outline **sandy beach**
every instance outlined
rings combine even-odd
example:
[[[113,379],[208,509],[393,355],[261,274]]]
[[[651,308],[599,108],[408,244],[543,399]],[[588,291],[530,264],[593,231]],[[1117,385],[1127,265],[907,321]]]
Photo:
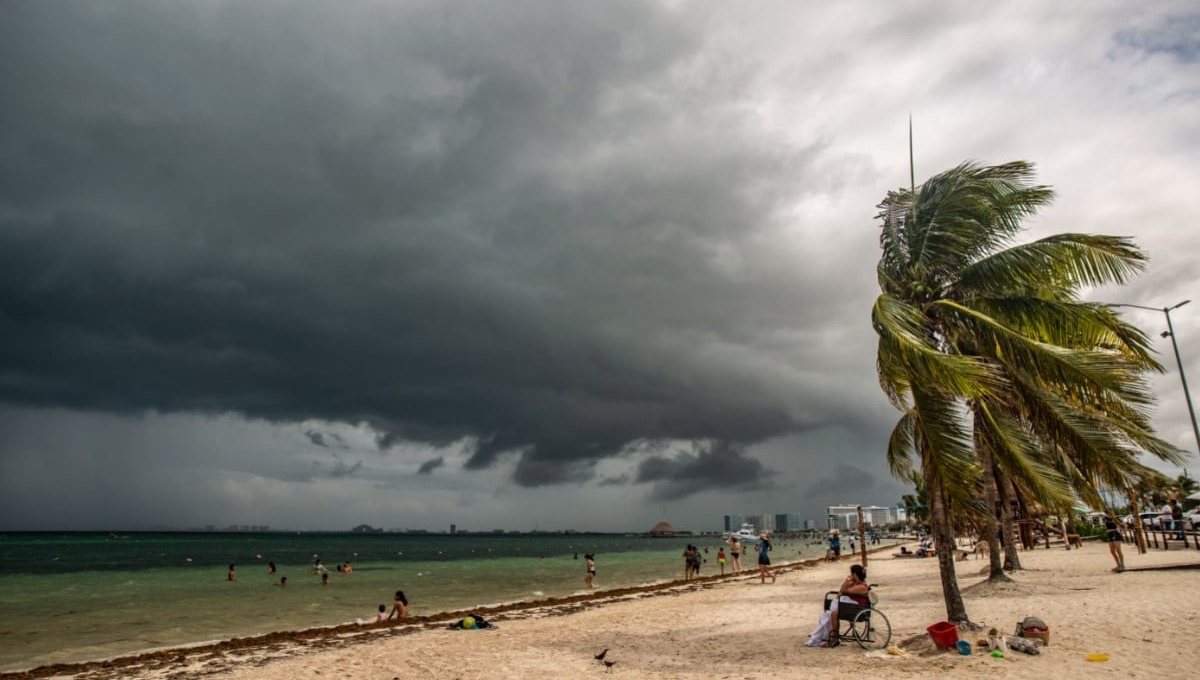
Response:
[[[364,680],[403,678],[592,678],[600,674],[648,680],[679,678],[747,679],[810,676],[880,679],[965,674],[1005,678],[1111,677],[1164,678],[1190,674],[1200,663],[1200,550],[1153,550],[1144,556],[1125,545],[1127,573],[1114,574],[1106,545],[1087,541],[1081,549],[1043,548],[1020,553],[1025,570],[1014,573],[1012,584],[984,585],[984,559],[956,563],[969,615],[984,630],[966,637],[975,641],[991,626],[1008,635],[1025,615],[1041,616],[1051,628],[1050,645],[1037,657],[1011,651],[1000,660],[980,651],[968,656],[934,650],[925,628],[945,618],[935,560],[893,557],[891,548],[870,555],[869,581],[877,585],[880,607],[892,622],[893,638],[908,654],[868,653],[847,642],[834,649],[806,648],[803,643],[816,623],[824,592],[836,587],[851,562],[781,565],[776,583],[760,584],[757,576],[678,583],[657,589],[609,592],[487,613],[497,630],[452,631],[445,628],[450,617],[431,617],[384,628],[348,626],[304,633],[289,633],[115,660],[8,674],[3,678],[87,678],[276,680],[310,677],[351,677]],[[607,648],[611,669],[594,660],[596,654]],[[1095,652],[1109,655],[1105,663],[1086,660]]]

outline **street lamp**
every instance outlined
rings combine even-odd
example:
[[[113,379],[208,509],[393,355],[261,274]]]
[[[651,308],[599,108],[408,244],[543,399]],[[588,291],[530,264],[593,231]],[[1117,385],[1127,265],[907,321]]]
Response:
[[[1197,453],[1200,457],[1200,429],[1197,425],[1197,421],[1182,362],[1171,319],[1170,312],[1188,304],[1191,300],[1185,300],[1170,307],[1159,308],[1127,303],[1115,303],[1106,305],[1112,307],[1126,307],[1137,308],[1152,311],[1161,311],[1165,315],[1169,330],[1160,333],[1163,338],[1170,337],[1172,344],[1189,413],[1192,427],[1197,446]]]

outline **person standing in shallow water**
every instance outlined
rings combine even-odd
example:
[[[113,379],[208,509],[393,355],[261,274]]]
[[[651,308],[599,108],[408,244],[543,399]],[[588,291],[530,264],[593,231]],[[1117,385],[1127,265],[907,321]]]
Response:
[[[593,554],[585,554],[586,566],[586,572],[585,583],[589,589],[595,589],[594,580],[596,569]]]
[[[235,565],[230,563],[227,576],[228,581],[237,581],[236,574]]]
[[[730,556],[732,560],[732,574],[739,574],[742,568],[741,563],[742,544],[739,539],[735,537],[729,538],[730,551],[731,549]]]

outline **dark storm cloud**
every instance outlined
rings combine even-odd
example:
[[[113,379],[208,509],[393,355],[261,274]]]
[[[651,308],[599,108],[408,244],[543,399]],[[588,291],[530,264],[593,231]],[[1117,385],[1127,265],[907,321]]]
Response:
[[[679,500],[705,489],[745,490],[770,487],[772,471],[767,469],[758,460],[748,457],[743,449],[727,442],[711,441],[694,444],[692,452],[681,452],[671,456],[659,455],[642,460],[637,469],[635,483],[653,483],[652,497],[656,500]]]
[[[597,486],[601,487],[612,486],[625,486],[631,481],[632,477],[628,474],[623,474],[614,476],[601,478],[597,482]]]
[[[232,412],[270,420],[369,423],[385,450],[403,439],[441,445],[465,438],[476,442],[466,467],[477,470],[515,456],[514,480],[528,486],[592,479],[596,463],[636,441],[705,439],[750,443],[805,427],[780,396],[796,393],[774,368],[789,351],[775,336],[803,346],[801,274],[762,244],[782,200],[819,188],[806,163],[823,148],[787,149],[744,114],[739,97],[753,65],[706,51],[670,12],[644,3],[79,3],[9,2],[0,35],[0,250],[0,401],[23,406],[123,412]],[[677,498],[716,484],[754,485],[765,471],[738,448],[711,445],[689,454],[646,461],[637,475],[661,498]],[[315,429],[307,435],[317,447],[331,442]],[[339,459],[330,475],[355,473]]]
[[[434,470],[444,466],[445,462],[443,456],[439,456],[424,462],[418,467],[417,473],[419,475],[430,475]]]
[[[363,466],[362,461],[356,461],[353,465],[348,465],[339,457],[335,456],[334,462],[326,473],[324,464],[318,464],[319,468],[324,475],[330,478],[341,478],[348,477],[359,471]]]
[[[869,472],[861,467],[844,463],[836,463],[816,472],[816,479],[811,479],[804,489],[804,495],[814,497],[829,497],[832,490],[841,490],[842,494],[849,493],[857,497],[871,497],[874,492],[895,487],[886,480],[878,480]],[[844,498],[830,498],[829,504],[844,503]],[[853,480],[852,486],[847,488],[847,480]]]

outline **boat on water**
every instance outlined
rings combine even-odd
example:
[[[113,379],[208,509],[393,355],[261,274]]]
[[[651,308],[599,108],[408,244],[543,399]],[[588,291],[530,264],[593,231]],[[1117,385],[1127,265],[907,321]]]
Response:
[[[727,541],[735,538],[742,543],[752,545],[760,539],[760,534],[765,533],[759,531],[753,524],[747,523],[743,523],[737,532],[728,532],[725,537]]]

